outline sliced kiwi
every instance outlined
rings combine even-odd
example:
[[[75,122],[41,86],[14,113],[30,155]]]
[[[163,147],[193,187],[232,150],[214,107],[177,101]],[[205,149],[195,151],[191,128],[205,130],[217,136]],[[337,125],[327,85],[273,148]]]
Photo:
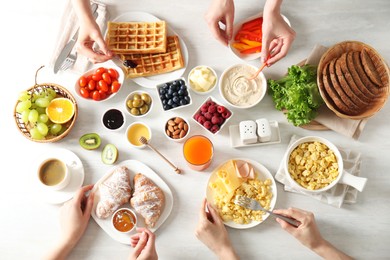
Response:
[[[101,140],[100,136],[96,133],[87,133],[89,134],[84,134],[84,135],[80,137],[79,142],[82,147],[88,150],[92,150],[96,149],[100,146],[101,142]]]
[[[115,163],[118,157],[118,151],[116,147],[112,144],[107,144],[104,148],[102,152],[101,156],[103,163],[107,164],[111,164]]]

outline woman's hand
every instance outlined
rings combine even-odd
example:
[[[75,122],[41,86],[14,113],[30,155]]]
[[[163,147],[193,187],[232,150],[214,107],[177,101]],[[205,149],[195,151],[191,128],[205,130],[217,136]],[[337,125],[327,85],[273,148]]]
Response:
[[[238,258],[233,248],[226,229],[223,223],[216,210],[204,198],[200,211],[199,216],[199,220],[198,225],[195,231],[196,237],[202,242],[211,250],[221,259],[238,259]]]
[[[227,47],[229,41],[232,37],[233,30],[234,14],[234,0],[213,0],[208,10],[205,15],[205,19],[210,30],[213,36],[219,41]],[[219,27],[221,22],[224,26],[224,28]]]
[[[151,231],[146,228],[137,228],[137,234],[131,236],[131,246],[135,248],[134,249],[131,253],[129,257],[129,260],[154,260],[158,259],[158,257],[155,246],[155,235]]]

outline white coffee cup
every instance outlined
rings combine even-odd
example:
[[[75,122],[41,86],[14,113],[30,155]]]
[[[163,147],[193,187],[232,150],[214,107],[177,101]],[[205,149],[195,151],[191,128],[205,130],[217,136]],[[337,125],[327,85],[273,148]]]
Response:
[[[38,179],[41,184],[45,187],[54,190],[60,190],[65,188],[69,184],[71,177],[66,163],[61,160],[57,158],[48,158],[41,163],[38,168]]]

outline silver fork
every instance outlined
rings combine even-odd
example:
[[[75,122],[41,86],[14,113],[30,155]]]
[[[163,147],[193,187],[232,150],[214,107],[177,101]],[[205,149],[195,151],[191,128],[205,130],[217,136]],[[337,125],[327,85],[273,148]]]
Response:
[[[68,56],[61,65],[60,68],[60,70],[64,71],[68,69],[74,65],[76,61],[77,57],[77,52],[75,53],[70,53]]]
[[[251,198],[240,195],[236,195],[234,202],[235,204],[245,208],[250,209],[256,211],[260,210],[266,212],[275,217],[282,219],[292,225],[296,227],[300,226],[300,222],[294,219],[278,214],[272,212],[263,208],[258,201]]]

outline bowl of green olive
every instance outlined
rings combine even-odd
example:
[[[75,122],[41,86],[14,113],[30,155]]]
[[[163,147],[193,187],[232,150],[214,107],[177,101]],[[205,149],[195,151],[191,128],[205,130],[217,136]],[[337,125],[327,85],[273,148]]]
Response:
[[[147,115],[151,110],[153,105],[153,101],[151,96],[148,92],[142,91],[135,91],[130,93],[127,97],[125,101],[126,110],[128,111],[131,116],[136,117],[142,117]]]

